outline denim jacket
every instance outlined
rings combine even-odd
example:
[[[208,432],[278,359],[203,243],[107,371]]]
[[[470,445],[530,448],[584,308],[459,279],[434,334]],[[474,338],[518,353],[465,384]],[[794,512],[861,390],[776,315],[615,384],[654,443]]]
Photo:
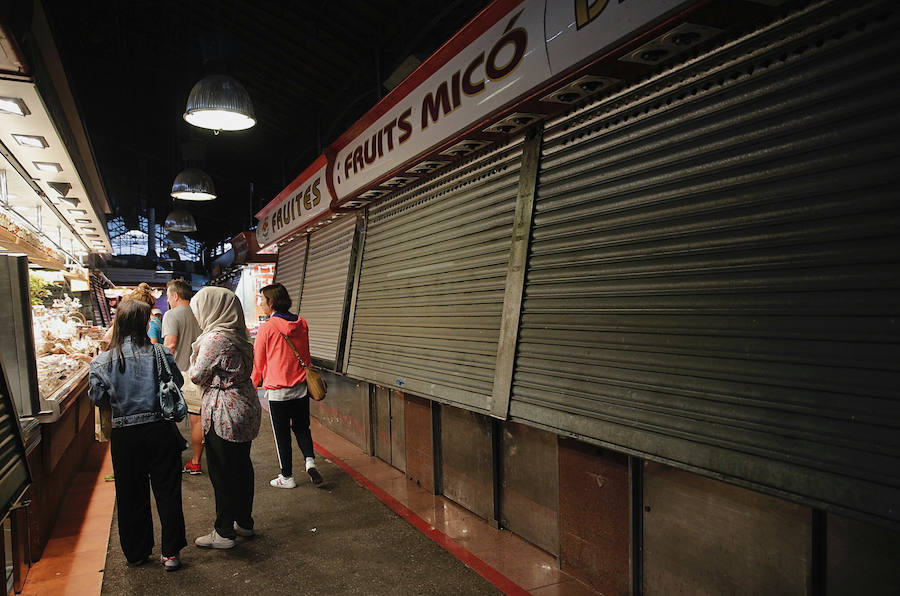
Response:
[[[117,428],[147,423],[162,420],[158,394],[158,379],[156,369],[156,360],[153,345],[134,347],[130,338],[126,338],[122,346],[122,351],[125,361],[125,372],[119,372],[118,350],[112,349],[102,353],[91,362],[89,377],[89,396],[93,403],[99,406],[112,408],[112,427]],[[183,378],[175,363],[174,358],[167,348],[162,348],[165,352],[174,381],[179,387],[183,385]]]

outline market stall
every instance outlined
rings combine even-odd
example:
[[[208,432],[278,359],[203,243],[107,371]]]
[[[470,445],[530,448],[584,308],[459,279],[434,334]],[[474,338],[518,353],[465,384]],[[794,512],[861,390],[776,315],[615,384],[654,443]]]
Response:
[[[254,337],[259,323],[265,315],[261,307],[259,292],[262,287],[272,284],[275,274],[277,256],[272,246],[265,250],[258,246],[256,231],[243,232],[232,238],[230,242],[231,248],[215,260],[212,267],[212,277],[209,284],[230,289],[237,295],[244,311],[246,325]]]
[[[89,253],[110,253],[111,247],[106,229],[106,215],[110,208],[85,130],[65,76],[54,76],[64,71],[40,3],[35,4],[26,46],[3,45],[8,62],[0,62],[0,338],[0,360],[22,437],[20,455],[27,458],[30,476],[17,502],[0,502],[14,510],[6,551],[18,553],[6,576],[8,589],[20,591],[30,564],[40,558],[55,521],[61,500],[94,440],[94,410],[87,395],[89,360],[97,350],[110,313],[97,294],[108,284],[85,267]],[[0,443],[12,446],[10,433],[0,429]]]
[[[0,255],[0,333],[5,339],[0,345],[0,359],[6,372],[8,385],[23,433],[25,453],[31,469],[33,483],[30,489],[29,523],[31,560],[37,560],[49,535],[61,499],[70,478],[77,470],[94,438],[94,410],[87,396],[89,361],[98,352],[104,328],[89,324],[81,309],[81,300],[70,296],[42,298],[44,285],[33,284],[27,257]]]

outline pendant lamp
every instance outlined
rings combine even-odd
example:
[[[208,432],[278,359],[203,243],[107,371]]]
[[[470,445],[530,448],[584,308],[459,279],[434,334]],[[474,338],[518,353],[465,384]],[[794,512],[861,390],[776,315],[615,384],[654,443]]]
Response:
[[[194,168],[187,168],[179,173],[176,177],[173,183],[170,195],[175,198],[183,200],[202,201],[213,200],[217,196],[213,182],[210,176],[200,169]]]
[[[189,95],[185,112],[183,116],[186,121],[195,126],[216,131],[224,130],[228,131],[245,130],[255,125],[256,121],[252,103],[246,89],[232,77],[225,75],[211,75],[202,79],[194,85]]]
[[[192,232],[197,230],[196,222],[191,214],[185,210],[177,208],[167,215],[164,225],[164,229],[171,232],[177,232],[181,233],[188,232]]]
[[[186,238],[182,232],[168,232],[167,238],[170,247],[178,249],[188,249]]]

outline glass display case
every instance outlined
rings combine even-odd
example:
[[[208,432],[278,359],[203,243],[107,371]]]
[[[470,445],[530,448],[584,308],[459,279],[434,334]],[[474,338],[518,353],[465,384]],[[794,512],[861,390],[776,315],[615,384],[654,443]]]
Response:
[[[43,423],[55,422],[75,396],[86,388],[89,362],[99,349],[104,329],[88,325],[80,311],[81,305],[79,299],[68,296],[53,301],[51,305],[32,304],[31,287],[28,264],[25,257],[0,254],[0,338],[0,355],[9,378],[11,392],[20,418],[31,418]]]
[[[97,354],[105,329],[87,325],[84,315],[80,312],[81,304],[79,299],[67,296],[62,299],[54,300],[52,306],[32,305],[32,312],[38,386],[42,402],[53,401],[58,391],[67,386],[86,371],[90,361]]]

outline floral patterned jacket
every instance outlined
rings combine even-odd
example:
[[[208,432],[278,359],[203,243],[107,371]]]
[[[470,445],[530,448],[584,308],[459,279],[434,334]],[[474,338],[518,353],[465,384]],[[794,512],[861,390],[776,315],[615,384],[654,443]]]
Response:
[[[202,338],[197,355],[189,370],[190,379],[203,390],[201,413],[202,426],[204,435],[212,428],[219,437],[232,442],[250,442],[258,435],[261,418],[261,408],[256,390],[251,381],[252,363],[246,360],[239,349],[225,333],[213,332]]]

